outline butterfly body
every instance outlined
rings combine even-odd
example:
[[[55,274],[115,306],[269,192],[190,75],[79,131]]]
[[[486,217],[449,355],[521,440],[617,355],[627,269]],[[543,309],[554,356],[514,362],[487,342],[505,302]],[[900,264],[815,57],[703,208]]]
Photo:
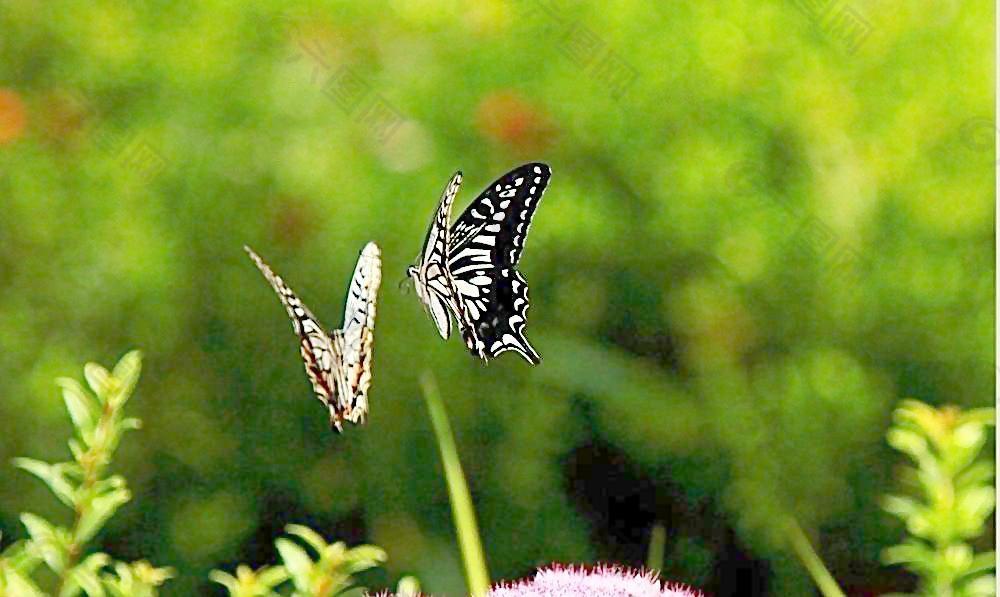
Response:
[[[249,247],[244,248],[277,294],[292,321],[293,328],[300,341],[300,351],[307,375],[313,387],[315,395],[328,409],[331,427],[340,433],[343,420],[356,424],[363,424],[368,412],[367,392],[371,381],[371,367],[376,299],[381,280],[380,252],[376,243],[368,243],[360,255],[347,296],[343,328],[326,332],[316,318],[282,279]]]
[[[410,267],[407,272],[413,280],[418,296],[431,316],[442,338],[447,339],[454,319],[470,352],[485,361],[509,350],[515,351],[534,365],[540,361],[539,355],[523,336],[528,306],[527,282],[516,269],[533,215],[551,176],[550,167],[540,163],[529,163],[514,169],[495,181],[480,194],[449,229],[451,207],[462,181],[461,173],[455,174],[446,187],[425,240],[418,264]]]

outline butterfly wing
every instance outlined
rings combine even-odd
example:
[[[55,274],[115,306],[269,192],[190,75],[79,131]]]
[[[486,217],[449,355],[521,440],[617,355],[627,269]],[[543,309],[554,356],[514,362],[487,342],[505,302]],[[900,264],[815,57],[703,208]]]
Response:
[[[249,247],[245,246],[246,251],[278,295],[292,321],[294,331],[300,340],[300,350],[307,374],[317,397],[330,410],[331,424],[340,431],[340,421],[343,417],[337,397],[336,373],[341,370],[341,355],[336,344],[323,330],[321,325],[308,309],[278,275]]]
[[[470,351],[482,357],[495,357],[509,349],[517,352],[532,364],[538,364],[540,357],[523,336],[529,304],[527,282],[515,268],[519,261],[533,215],[551,176],[550,167],[540,163],[529,163],[512,170],[488,186],[465,211],[451,230],[448,264],[458,300],[466,312],[471,328],[465,335]]]
[[[369,242],[362,251],[356,266],[347,297],[342,335],[343,343],[342,357],[343,367],[342,391],[339,406],[345,418],[353,423],[363,423],[368,410],[367,392],[372,378],[371,368],[377,295],[381,280],[381,267],[380,250],[374,242]]]
[[[442,338],[447,339],[451,331],[451,320],[447,308],[452,304],[454,292],[452,284],[445,268],[450,231],[448,227],[452,205],[461,185],[462,179],[462,172],[456,172],[445,188],[433,221],[426,236],[415,280],[418,295],[428,310]]]

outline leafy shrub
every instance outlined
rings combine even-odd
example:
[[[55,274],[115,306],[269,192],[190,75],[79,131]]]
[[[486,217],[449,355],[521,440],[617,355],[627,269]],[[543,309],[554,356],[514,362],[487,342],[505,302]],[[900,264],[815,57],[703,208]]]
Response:
[[[901,478],[910,495],[891,495],[884,498],[883,507],[903,521],[910,536],[900,544],[886,549],[882,557],[886,563],[904,565],[920,577],[920,595],[960,597],[992,596],[996,594],[994,571],[996,558],[994,550],[976,554],[970,542],[982,535],[996,504],[996,495],[994,487],[995,463],[988,458],[978,458],[987,438],[987,427],[995,425],[995,409],[983,408],[962,411],[955,407],[933,408],[917,401],[907,400],[895,412],[895,426],[887,433],[890,445],[910,457],[916,466],[905,465]]]
[[[140,428],[140,420],[124,416],[124,408],[137,383],[141,367],[141,355],[137,350],[124,355],[111,372],[97,364],[89,363],[83,369],[90,392],[74,379],[57,379],[76,434],[68,441],[73,460],[65,462],[48,463],[28,458],[15,458],[15,465],[39,478],[49,487],[58,500],[73,511],[73,521],[67,528],[32,513],[22,513],[21,520],[29,535],[29,539],[14,543],[0,554],[0,593],[28,597],[53,593],[63,597],[71,597],[83,592],[92,597],[108,595],[117,596],[144,597],[155,595],[157,588],[173,575],[171,569],[154,567],[146,561],[128,563],[116,561],[108,554],[88,550],[87,545],[109,519],[131,496],[124,478],[107,472],[118,444],[125,431]],[[45,593],[39,588],[38,575],[42,563],[56,575],[53,586]]]

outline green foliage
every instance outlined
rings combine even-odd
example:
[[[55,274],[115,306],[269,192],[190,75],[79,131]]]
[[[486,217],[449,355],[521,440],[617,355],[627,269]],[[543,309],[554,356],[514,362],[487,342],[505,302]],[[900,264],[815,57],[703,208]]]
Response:
[[[430,423],[423,416],[418,375],[431,364],[444,396],[494,578],[517,578],[544,560],[595,562],[616,552],[622,538],[594,535],[586,469],[565,466],[594,445],[653,488],[660,519],[685,511],[690,524],[668,530],[663,576],[699,585],[732,560],[728,536],[759,568],[772,595],[801,595],[813,589],[810,577],[781,547],[773,521],[794,514],[836,578],[871,578],[879,589],[880,549],[897,538],[873,504],[892,487],[884,445],[885,420],[900,396],[973,408],[994,400],[995,124],[994,6],[990,2],[678,0],[590,2],[544,0],[198,1],[47,0],[0,3],[0,109],[19,101],[25,121],[19,137],[0,115],[0,460],[59,453],[63,406],[33,397],[80,354],[113,354],[127,341],[154,353],[159,372],[142,380],[155,402],[133,401],[148,429],[117,456],[135,492],[156,490],[114,517],[103,537],[142,545],[151,561],[184,567],[168,588],[186,595],[208,591],[207,571],[243,560],[257,529],[306,519],[356,524],[391,555],[388,574],[417,573],[431,594],[463,595],[466,580]],[[519,268],[531,286],[526,334],[545,360],[533,369],[511,354],[479,367],[455,337],[443,343],[414,297],[395,286],[418,251],[441,189],[456,168],[467,176],[455,214],[496,176],[518,163],[538,159],[553,166],[553,180],[537,212]],[[303,372],[287,320],[239,248],[257,245],[326,325],[337,325],[357,249],[372,238],[383,246],[385,284],[380,292],[369,426],[332,439]],[[0,526],[7,541],[23,533],[18,517],[26,496],[43,489],[32,475],[13,475],[0,486]],[[855,53],[845,53],[828,27],[854,11],[875,28]],[[638,487],[599,479],[628,503]],[[404,120],[392,134],[378,138],[386,114]],[[814,23],[809,10],[825,10],[830,22]]]
[[[107,471],[123,433],[140,427],[140,420],[124,415],[124,408],[138,381],[141,365],[141,353],[134,351],[124,355],[111,372],[94,363],[86,364],[84,371],[90,392],[74,379],[61,378],[57,381],[76,433],[68,442],[74,460],[52,464],[28,458],[16,458],[14,464],[43,481],[60,502],[73,511],[73,523],[66,528],[32,513],[23,513],[20,518],[30,536],[27,540],[15,543],[0,554],[0,594],[21,595],[41,594],[33,579],[41,563],[45,564],[58,578],[54,591],[60,597],[71,597],[82,592],[91,597],[150,597],[156,594],[156,589],[172,576],[171,569],[155,568],[145,561],[130,563],[114,561],[109,555],[99,552],[88,553],[87,544],[101,529],[111,516],[132,497],[121,475],[108,475]]]
[[[288,594],[298,597],[331,597],[353,587],[354,575],[386,562],[386,553],[378,547],[366,545],[349,548],[342,542],[328,544],[318,533],[303,525],[288,525],[285,531],[300,541],[284,538],[276,539],[275,544],[282,561],[281,565],[265,566],[255,571],[244,565],[238,565],[235,576],[223,571],[216,570],[211,572],[209,579],[226,587],[231,597],[270,597],[282,594]],[[312,549],[312,555],[300,542]],[[287,587],[282,587],[287,581],[291,581]]]
[[[949,597],[981,597],[995,595],[996,579],[990,571],[995,569],[996,555],[994,551],[976,553],[970,543],[982,536],[997,502],[994,486],[995,464],[989,457],[980,457],[980,453],[988,438],[988,427],[995,426],[995,409],[981,408],[964,411],[952,405],[937,409],[914,400],[906,400],[894,413],[894,425],[887,435],[889,444],[909,457],[914,465],[904,465],[901,476],[909,494],[885,496],[883,507],[904,522],[909,536],[900,544],[886,549],[882,557],[886,563],[904,565],[920,577],[921,595]]]

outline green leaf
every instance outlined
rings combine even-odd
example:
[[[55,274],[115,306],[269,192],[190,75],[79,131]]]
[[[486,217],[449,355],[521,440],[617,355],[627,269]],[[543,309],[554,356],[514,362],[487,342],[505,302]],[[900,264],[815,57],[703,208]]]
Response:
[[[965,584],[963,596],[972,597],[992,597],[996,595],[996,585],[997,581],[995,576],[991,574],[979,577]]]
[[[995,463],[991,460],[980,460],[974,463],[955,478],[955,487],[959,490],[981,485],[991,485],[995,475]]]
[[[280,538],[275,541],[276,547],[283,561],[284,565],[298,590],[305,592],[309,591],[310,577],[314,564],[304,549],[288,539]]]
[[[46,594],[40,590],[28,576],[15,570],[5,569],[4,579],[6,583],[6,595],[13,597],[46,597]]]
[[[995,569],[996,565],[996,551],[989,551],[987,552],[979,553],[974,556],[966,572],[968,576],[979,574]]]
[[[123,399],[127,399],[132,393],[140,375],[142,359],[142,353],[137,350],[133,350],[123,356],[113,368],[113,376],[119,382],[118,387],[118,393]]]
[[[377,546],[363,545],[350,549],[346,555],[346,561],[342,571],[349,576],[357,573],[380,565],[387,561],[387,553]]]
[[[927,569],[932,568],[936,560],[935,552],[924,544],[913,540],[909,540],[901,545],[892,546],[882,551],[882,560],[886,565],[909,564],[914,564],[921,569]]]
[[[973,561],[973,555],[972,548],[968,545],[964,543],[956,543],[945,548],[942,554],[944,563],[948,566],[953,576],[959,576],[965,573]]]
[[[417,597],[420,592],[420,584],[417,578],[413,576],[406,576],[400,579],[397,585],[396,592],[397,597]]]
[[[887,440],[890,445],[897,450],[906,453],[918,461],[925,457],[928,453],[928,448],[926,440],[916,432],[899,428],[891,429],[887,436]]]
[[[24,541],[17,541],[6,548],[0,555],[0,561],[6,560],[8,566],[19,573],[27,577],[31,575],[37,566],[42,560],[41,556],[34,550],[28,549],[28,544]]]
[[[78,565],[71,573],[71,579],[90,597],[104,597],[106,594],[100,579],[95,571]]]
[[[39,516],[29,513],[23,513],[20,517],[30,536],[33,543],[32,548],[36,549],[49,567],[55,572],[61,574],[65,571],[68,560],[68,542],[64,540],[65,531],[61,534],[58,529]]]
[[[982,407],[967,410],[962,413],[960,419],[963,423],[972,422],[986,426],[996,426],[996,410],[992,407]]]
[[[32,474],[40,479],[45,483],[61,502],[71,508],[75,508],[76,500],[76,492],[74,488],[64,476],[65,467],[59,463],[54,465],[33,459],[20,457],[13,460],[15,466]]]
[[[99,364],[93,363],[87,363],[84,368],[84,375],[89,385],[103,405],[115,388],[115,381],[107,370]]]
[[[138,430],[142,428],[142,423],[140,419],[133,417],[127,417],[121,421],[121,425],[122,429],[127,430]]]
[[[236,577],[224,571],[215,569],[209,572],[208,577],[210,581],[223,585],[228,590],[230,597],[238,597],[239,593],[239,583]]]
[[[328,546],[324,538],[313,530],[303,525],[290,524],[285,527],[285,531],[289,534],[301,538],[319,554],[323,555]]]
[[[967,490],[960,493],[957,497],[955,508],[962,527],[969,532],[978,534],[980,528],[993,511],[996,503],[996,493],[993,487],[986,486]]]
[[[915,500],[906,496],[887,495],[882,498],[881,505],[884,510],[906,521],[923,510],[923,507]]]
[[[94,400],[76,380],[69,378],[60,378],[55,381],[62,389],[63,398],[72,421],[74,425],[89,446],[89,438],[93,431],[95,423],[100,415],[100,407]]]
[[[258,582],[261,586],[271,589],[284,582],[289,579],[289,574],[284,566],[270,566],[260,569],[257,574]]]
[[[131,498],[131,494],[127,489],[119,488],[93,498],[84,508],[76,528],[76,535],[74,539],[77,544],[84,544],[96,534],[107,520],[114,514],[117,509]]]
[[[68,439],[68,445],[73,457],[76,462],[80,462],[83,458],[85,451],[80,444],[75,438]]]
[[[64,586],[64,590],[60,593],[60,597],[70,597],[77,594],[81,588],[89,597],[104,597],[106,592],[99,574],[100,569],[110,562],[110,557],[106,554],[98,552],[89,556],[72,570],[68,576],[69,580]]]

